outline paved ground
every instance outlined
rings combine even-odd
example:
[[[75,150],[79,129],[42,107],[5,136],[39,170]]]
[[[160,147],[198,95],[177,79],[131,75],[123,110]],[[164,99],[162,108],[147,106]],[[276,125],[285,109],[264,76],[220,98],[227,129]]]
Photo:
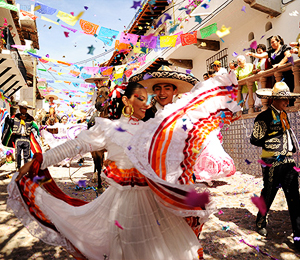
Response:
[[[279,191],[269,214],[269,237],[265,239],[255,232],[255,216],[257,211],[250,199],[254,192],[258,196],[262,186],[262,182],[261,178],[237,172],[234,176],[214,182],[213,186],[209,188],[213,198],[216,202],[218,210],[204,226],[201,236],[201,242],[204,248],[204,255],[205,259],[282,259],[286,260],[295,259],[300,259],[300,255],[294,251],[291,233],[291,226],[286,204],[282,190]],[[30,235],[27,230],[23,227],[13,214],[6,212],[6,203],[7,193],[6,188],[10,180],[5,175],[14,170],[14,164],[5,164],[0,169],[0,259],[16,259],[20,260],[31,259],[73,259],[65,250],[60,247],[56,247],[47,245]],[[68,195],[90,201],[95,198],[96,194],[94,190],[79,191],[75,190],[75,184],[69,179],[69,169],[62,167],[51,167],[50,171],[58,184]],[[86,180],[88,185],[96,185],[89,180],[92,178],[93,167],[91,158],[86,158],[85,164],[80,169],[76,163],[72,164],[71,173],[78,170],[72,177],[73,181]],[[242,238],[245,243],[241,242]],[[250,246],[246,245],[247,242]]]

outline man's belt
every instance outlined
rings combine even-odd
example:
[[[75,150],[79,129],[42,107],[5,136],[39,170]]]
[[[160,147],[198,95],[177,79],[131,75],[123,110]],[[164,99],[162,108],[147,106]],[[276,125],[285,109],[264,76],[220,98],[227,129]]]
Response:
[[[267,151],[263,149],[262,150],[261,158],[266,158],[277,157],[277,156],[276,152],[272,151]],[[290,150],[285,156],[289,157],[293,155],[293,154]]]

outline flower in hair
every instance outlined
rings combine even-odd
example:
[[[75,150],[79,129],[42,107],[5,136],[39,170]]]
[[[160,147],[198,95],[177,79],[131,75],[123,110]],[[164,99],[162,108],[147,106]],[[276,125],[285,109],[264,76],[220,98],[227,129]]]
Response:
[[[122,98],[120,97],[124,94],[127,87],[128,83],[124,83],[120,85],[116,85],[113,91],[110,92],[109,96],[111,99]]]

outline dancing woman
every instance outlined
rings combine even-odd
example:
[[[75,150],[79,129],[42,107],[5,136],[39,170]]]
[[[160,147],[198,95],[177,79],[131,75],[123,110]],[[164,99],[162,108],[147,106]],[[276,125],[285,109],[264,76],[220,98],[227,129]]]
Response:
[[[153,119],[146,122],[141,121],[147,108],[147,92],[143,86],[137,83],[129,83],[127,87],[123,85],[115,87],[114,98],[111,103],[113,120],[98,118],[94,127],[80,133],[77,138],[37,156],[25,165],[13,178],[8,188],[9,195],[8,206],[31,232],[46,243],[63,246],[77,259],[101,259],[107,256],[111,259],[162,259],[199,259],[199,251],[201,257],[201,247],[197,237],[183,217],[197,217],[202,225],[214,210],[210,204],[194,205],[186,199],[191,189],[192,170],[201,148],[209,138],[219,131],[219,124],[231,123],[233,108],[237,103],[231,99],[237,92],[235,75],[218,76],[207,84],[196,85],[190,94],[184,96],[178,103],[168,106]],[[45,168],[67,157],[72,157],[79,153],[84,153],[105,148],[108,152],[108,159],[113,161],[107,168],[104,174],[110,186],[101,196],[89,203],[65,196],[52,182],[45,184],[43,189],[33,181],[34,176],[33,171],[40,168],[38,175],[50,175]],[[183,82],[188,81],[188,74],[184,79],[182,73],[178,73]],[[219,116],[222,110],[225,116]]]

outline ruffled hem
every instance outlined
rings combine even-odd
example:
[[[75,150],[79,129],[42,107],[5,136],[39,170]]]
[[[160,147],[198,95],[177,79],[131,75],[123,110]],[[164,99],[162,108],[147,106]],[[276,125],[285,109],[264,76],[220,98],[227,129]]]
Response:
[[[7,207],[7,212],[13,212],[16,216],[34,237],[36,237],[46,243],[55,246],[61,246],[65,248],[71,255],[77,256],[78,254],[72,245],[66,238],[56,231],[52,229],[47,227],[40,222],[34,217],[30,214],[28,207],[22,198],[22,196],[16,183],[15,180],[19,173],[15,173],[12,178],[12,179],[7,188],[8,192]],[[42,189],[38,187],[37,189]]]
[[[192,230],[184,220],[166,210],[157,203],[148,187],[119,190],[111,186],[100,197],[85,205],[78,207],[71,206],[61,200],[54,198],[38,186],[35,190],[34,195],[36,205],[55,226],[58,231],[57,233],[35,221],[26,208],[15,182],[16,174],[9,186],[9,206],[22,221],[25,226],[33,230],[32,234],[47,243],[54,245],[62,245],[75,255],[76,253],[75,247],[88,259],[97,260],[106,254],[110,259],[137,260],[141,259],[150,260],[198,259],[198,251],[201,247],[197,238]],[[30,222],[35,222],[32,226]]]

